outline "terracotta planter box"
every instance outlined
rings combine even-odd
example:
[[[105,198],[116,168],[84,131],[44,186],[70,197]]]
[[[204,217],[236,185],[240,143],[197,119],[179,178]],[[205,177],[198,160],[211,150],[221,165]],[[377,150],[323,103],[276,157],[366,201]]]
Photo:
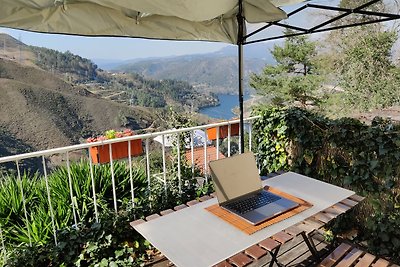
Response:
[[[217,138],[217,127],[215,127],[207,129],[207,134],[208,140],[216,140]],[[219,138],[222,139],[227,137],[228,135],[228,125],[224,125],[219,127]],[[230,125],[231,127],[231,136],[238,136],[239,134],[239,123],[235,123]]]
[[[99,146],[91,147],[90,150],[90,155],[92,159],[93,163],[97,164],[100,163],[106,163],[110,162],[110,157],[109,144]],[[128,141],[124,142],[116,143],[111,144],[112,148],[112,156],[113,160],[115,160],[129,157],[128,150]],[[142,139],[131,140],[131,156],[137,156],[141,155],[143,150],[142,145]]]

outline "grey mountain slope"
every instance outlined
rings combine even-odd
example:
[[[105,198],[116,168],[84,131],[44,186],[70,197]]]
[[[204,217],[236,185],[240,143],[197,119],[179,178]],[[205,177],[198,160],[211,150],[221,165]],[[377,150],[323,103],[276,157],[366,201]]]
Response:
[[[189,55],[174,57],[148,59],[139,61],[135,61],[127,64],[123,64],[113,70],[115,71],[140,73],[146,77],[156,79],[172,79],[183,80],[207,91],[211,91],[219,93],[232,93],[237,92],[238,82],[238,71],[237,48],[234,46],[228,46],[215,53]],[[271,45],[259,44],[246,47],[244,64],[245,72],[245,82],[247,83],[250,73],[254,72],[259,73],[266,64],[275,64],[269,50]]]
[[[8,155],[51,148],[79,143],[80,139],[109,129],[122,127],[119,117],[124,116],[129,127],[134,129],[145,128],[151,123],[153,115],[145,108],[133,108],[107,100],[98,98],[79,86],[74,87],[51,74],[39,69],[21,65],[13,61],[0,59],[0,128],[9,137],[6,142],[0,142],[0,156]],[[13,143],[10,138],[15,139]]]

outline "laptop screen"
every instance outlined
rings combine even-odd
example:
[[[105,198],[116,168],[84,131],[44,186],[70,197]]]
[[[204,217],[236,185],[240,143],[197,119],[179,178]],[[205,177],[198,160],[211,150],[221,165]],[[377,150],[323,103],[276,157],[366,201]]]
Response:
[[[262,188],[261,182],[254,155],[250,152],[210,162],[209,165],[215,189],[219,203],[223,203],[246,194],[256,191]]]

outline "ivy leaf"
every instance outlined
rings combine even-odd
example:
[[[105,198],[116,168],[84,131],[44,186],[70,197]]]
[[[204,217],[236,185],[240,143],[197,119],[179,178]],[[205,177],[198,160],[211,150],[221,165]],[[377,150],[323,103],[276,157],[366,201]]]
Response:
[[[102,267],[107,267],[108,265],[108,259],[104,258],[103,258],[100,263],[99,266]]]
[[[352,184],[353,180],[353,178],[349,176],[345,176],[343,181],[345,185],[349,185]]]
[[[370,169],[372,170],[376,168],[378,166],[379,162],[378,160],[371,160],[370,163]]]

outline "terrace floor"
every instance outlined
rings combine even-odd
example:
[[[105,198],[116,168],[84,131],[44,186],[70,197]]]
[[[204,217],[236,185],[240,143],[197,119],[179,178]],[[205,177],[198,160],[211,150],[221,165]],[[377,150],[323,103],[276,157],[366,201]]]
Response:
[[[277,258],[284,266],[291,267],[308,267],[315,266],[316,263],[306,245],[303,239],[299,236],[293,240],[283,245]],[[323,232],[314,232],[311,236],[318,251],[319,251],[321,256],[327,255],[331,247],[324,239]],[[169,267],[174,266],[170,261],[161,255],[158,255],[154,261],[147,264],[144,266],[159,267]],[[271,258],[269,254],[268,254],[256,260],[252,261],[252,263],[243,266],[253,267],[264,266],[269,266]],[[279,266],[274,264],[273,266]]]

